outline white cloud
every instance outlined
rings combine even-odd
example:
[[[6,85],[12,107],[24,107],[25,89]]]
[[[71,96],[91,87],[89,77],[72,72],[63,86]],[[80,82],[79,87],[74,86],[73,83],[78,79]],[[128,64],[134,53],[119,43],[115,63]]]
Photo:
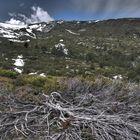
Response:
[[[9,13],[10,17],[11,16],[13,17],[8,21],[5,22],[7,23],[21,25],[34,23],[43,22],[49,22],[54,20],[48,13],[48,12],[44,10],[40,7],[37,7],[33,6],[32,8],[31,6],[32,14],[31,13],[30,17],[26,17],[25,15],[21,14],[16,15],[12,13]],[[23,19],[21,20],[18,19]]]
[[[25,25],[25,23],[19,20],[17,20],[13,18],[12,18],[8,21],[5,22],[9,24],[20,25]]]
[[[54,20],[48,13],[48,12],[43,10],[42,8],[33,6],[32,8],[33,14],[31,14],[31,17],[26,19],[26,22],[29,23],[43,22],[53,21]]]

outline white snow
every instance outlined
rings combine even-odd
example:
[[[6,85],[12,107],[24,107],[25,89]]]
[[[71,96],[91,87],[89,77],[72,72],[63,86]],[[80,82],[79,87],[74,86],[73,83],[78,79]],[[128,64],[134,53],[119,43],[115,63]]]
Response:
[[[25,63],[24,62],[22,59],[23,57],[24,56],[21,55],[17,56],[17,59],[11,59],[15,61],[14,65],[18,67],[23,67]]]
[[[68,55],[68,49],[66,48],[64,48],[63,51],[65,55]]]
[[[32,29],[36,29],[37,31],[41,31],[41,33],[44,27],[45,29],[46,25],[38,24],[40,25],[30,25],[29,28]]]
[[[17,68],[14,68],[15,71],[21,74],[23,71],[23,69],[21,70]]]
[[[11,39],[17,39],[22,36],[28,36],[33,38],[37,38],[36,37],[34,33],[32,33],[31,29],[27,29],[27,31],[28,33],[23,32],[21,31],[17,33],[14,28],[12,29],[13,28],[8,28],[0,27],[0,36]],[[20,42],[16,40],[15,40],[14,42]]]
[[[29,27],[30,29],[34,29],[38,28],[38,25],[34,24],[36,25],[30,25]]]
[[[58,49],[62,47],[63,51],[64,54],[67,55],[68,55],[68,50],[69,49],[65,48],[65,44],[61,43],[59,43],[55,45],[55,48],[59,48]]]
[[[26,25],[17,25],[4,23],[0,23],[0,36],[11,39],[17,39],[22,36],[30,36],[28,37],[35,38],[36,40],[36,36],[32,31],[32,29],[33,27],[37,27],[36,30],[40,30],[40,32],[42,27],[43,28],[45,26],[47,25],[44,25],[41,27],[41,23],[40,25],[30,25],[32,26],[28,25],[30,26]],[[25,28],[27,32],[24,32],[19,29],[23,29],[21,28]],[[20,41],[15,40],[14,42],[19,42],[23,43]],[[19,32],[15,31],[17,30],[21,31]]]
[[[65,44],[61,43],[59,43],[55,45],[56,48],[63,47],[65,47]]]
[[[99,22],[101,20],[95,20],[95,23]]]
[[[45,77],[47,76],[43,73],[41,73],[40,75],[41,77]]]
[[[37,75],[42,77],[46,77],[46,75],[44,73],[38,74],[38,72],[33,72],[35,73],[30,73],[27,75]]]
[[[38,29],[35,30],[40,31],[42,32],[43,30],[44,27],[45,29],[46,25],[42,25],[40,24]]]
[[[65,22],[62,20],[57,22],[59,24],[61,24]]]
[[[3,34],[3,37],[8,38],[18,38],[16,36],[8,34]]]
[[[14,65],[16,66],[23,67],[24,65],[24,61],[21,59],[16,59]]]
[[[60,42],[63,42],[65,40],[61,39],[60,38]]]
[[[20,43],[30,42],[30,40],[29,39],[24,41],[19,40],[15,39],[7,39],[10,41]]]
[[[47,32],[50,31],[50,27],[49,29],[45,28],[46,26],[46,24],[41,24],[25,25],[20,25],[12,24],[4,23],[0,23],[0,36],[3,37],[10,39],[19,39],[19,40],[14,40],[14,42],[18,42],[22,43],[23,42],[19,41],[20,39],[19,38],[23,36],[31,37],[32,38],[36,39],[36,35],[33,31],[33,29],[37,31],[43,32]],[[25,28],[27,32],[25,32],[19,29],[23,29],[21,28]]]
[[[0,29],[0,33],[8,33],[8,32],[1,28]]]
[[[18,55],[17,58],[22,59],[23,57],[23,55]]]
[[[28,32],[32,34],[32,29],[28,29],[27,27],[26,31],[27,29],[27,33]]]
[[[66,65],[66,69],[69,69],[69,65]]]
[[[81,35],[78,33],[76,33],[70,30],[66,29],[65,30],[71,34],[76,35]]]
[[[119,80],[123,79],[122,75],[115,75],[117,76],[113,76],[113,79],[117,80],[115,79],[121,79]]]
[[[5,28],[9,29],[18,30],[16,29],[26,28],[28,26],[26,25],[18,25],[5,23],[0,23],[0,26]]]
[[[30,73],[27,75],[37,75],[37,72],[33,72],[35,73]]]

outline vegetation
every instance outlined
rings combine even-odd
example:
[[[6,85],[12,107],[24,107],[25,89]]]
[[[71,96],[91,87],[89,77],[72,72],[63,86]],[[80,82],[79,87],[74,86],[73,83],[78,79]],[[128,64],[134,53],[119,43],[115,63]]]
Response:
[[[12,78],[16,78],[18,74],[16,72],[8,70],[0,69],[0,76],[2,76]]]
[[[13,59],[17,58],[18,55],[22,55],[26,66],[22,67],[24,75],[32,72],[45,73],[46,75],[59,76],[66,76],[89,75],[103,75],[112,78],[117,75],[120,75],[124,78],[128,80],[139,82],[139,67],[140,57],[139,59],[140,51],[139,46],[140,42],[139,37],[140,27],[138,23],[137,25],[138,20],[136,19],[131,20],[127,19],[123,19],[121,20],[109,20],[102,22],[95,23],[81,22],[78,24],[75,22],[65,22],[62,24],[57,24],[51,31],[46,33],[42,32],[34,33],[37,35],[37,39],[30,39],[31,41],[27,43],[10,43],[5,40],[1,38],[2,42],[0,44],[0,63],[1,69],[9,69],[13,70],[14,66],[14,62]],[[75,35],[70,33],[65,30],[68,29],[79,34]],[[64,54],[64,48],[68,50],[68,55]],[[56,47],[57,44],[60,47]],[[51,26],[51,24],[46,26]]]
[[[0,123],[0,139],[5,140],[44,140],[102,140],[139,140],[140,136],[140,84],[140,26],[138,19],[120,19],[118,20],[110,20],[98,22],[82,22],[78,23],[75,21],[69,22],[65,22],[61,24],[57,23],[51,28],[51,24],[41,23],[50,29],[49,32],[40,32],[33,31],[37,38],[38,39],[30,39],[30,42],[20,43],[8,41],[4,38],[0,38]],[[25,66],[15,66],[14,63],[18,56],[23,56],[22,60],[25,62]],[[24,71],[20,74],[15,72],[15,68]],[[20,30],[26,33],[26,29],[22,29]]]

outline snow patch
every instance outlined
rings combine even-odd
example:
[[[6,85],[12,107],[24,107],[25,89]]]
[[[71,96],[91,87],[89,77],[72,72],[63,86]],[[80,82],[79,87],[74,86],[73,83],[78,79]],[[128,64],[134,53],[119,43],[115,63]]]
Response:
[[[40,24],[38,25],[30,25],[29,28],[32,29],[36,29],[38,31],[42,32],[43,30],[46,26],[44,23],[44,25]]]
[[[101,20],[95,20],[95,23],[99,22]]]
[[[3,34],[3,37],[8,38],[17,38],[17,37],[11,34],[12,35],[8,34]]]
[[[34,29],[38,28],[38,25],[34,24],[36,25],[30,25],[29,27],[30,29]]]
[[[10,41],[20,43],[30,42],[30,40],[29,39],[24,41],[19,40],[15,39],[7,39]]]
[[[64,48],[63,51],[65,55],[68,55],[68,49],[66,48]]]
[[[65,40],[61,39],[60,38],[60,42],[63,42]]]
[[[78,33],[76,33],[70,30],[66,29],[65,30],[71,34],[76,35],[81,35]]]
[[[0,23],[0,26],[7,29],[18,30],[16,29],[26,28],[28,26],[26,25],[20,25],[12,24],[4,23]]]
[[[28,29],[27,27],[26,31],[32,34],[32,29]]]
[[[17,68],[14,68],[15,71],[21,74],[23,72],[23,68],[22,70]]]
[[[66,65],[66,69],[69,69],[69,65]]]
[[[23,55],[18,55],[17,58],[22,59],[23,57]]]
[[[14,65],[18,67],[23,67],[25,63],[24,62],[22,58],[24,57],[21,55],[20,55],[16,57],[18,58],[16,59],[11,59],[15,61]]]
[[[30,73],[27,75],[37,75],[37,72],[33,72],[35,73]]]
[[[61,43],[57,44],[56,43],[55,48],[65,47],[65,44]]]
[[[40,75],[41,77],[45,77],[47,76],[43,73],[41,73]]]
[[[58,24],[63,24],[64,22],[62,19],[61,21],[57,21]]]
[[[121,79],[119,80],[123,79],[122,75],[115,75],[117,76],[113,76],[113,79],[118,80],[116,79]]]
[[[65,44],[61,43],[59,43],[55,45],[55,48],[59,49],[63,49],[63,53],[66,55],[68,55],[68,50],[69,49],[65,48]]]

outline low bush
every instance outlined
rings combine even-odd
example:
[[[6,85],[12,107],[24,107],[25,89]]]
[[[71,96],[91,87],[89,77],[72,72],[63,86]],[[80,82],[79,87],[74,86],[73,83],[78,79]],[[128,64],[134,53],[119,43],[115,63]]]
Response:
[[[66,86],[61,84],[61,79],[63,78],[59,77],[52,76],[44,77],[39,76],[35,75],[37,76],[22,75],[20,76],[16,79],[16,85],[18,86],[31,85],[37,88],[39,88],[47,94],[55,91],[62,91],[65,87]]]
[[[36,87],[43,87],[46,81],[46,78],[45,77],[37,76],[23,75],[19,76],[16,80],[16,84],[19,86],[30,84]]]
[[[2,76],[12,78],[16,78],[18,74],[16,72],[9,70],[0,69],[0,76]]]

